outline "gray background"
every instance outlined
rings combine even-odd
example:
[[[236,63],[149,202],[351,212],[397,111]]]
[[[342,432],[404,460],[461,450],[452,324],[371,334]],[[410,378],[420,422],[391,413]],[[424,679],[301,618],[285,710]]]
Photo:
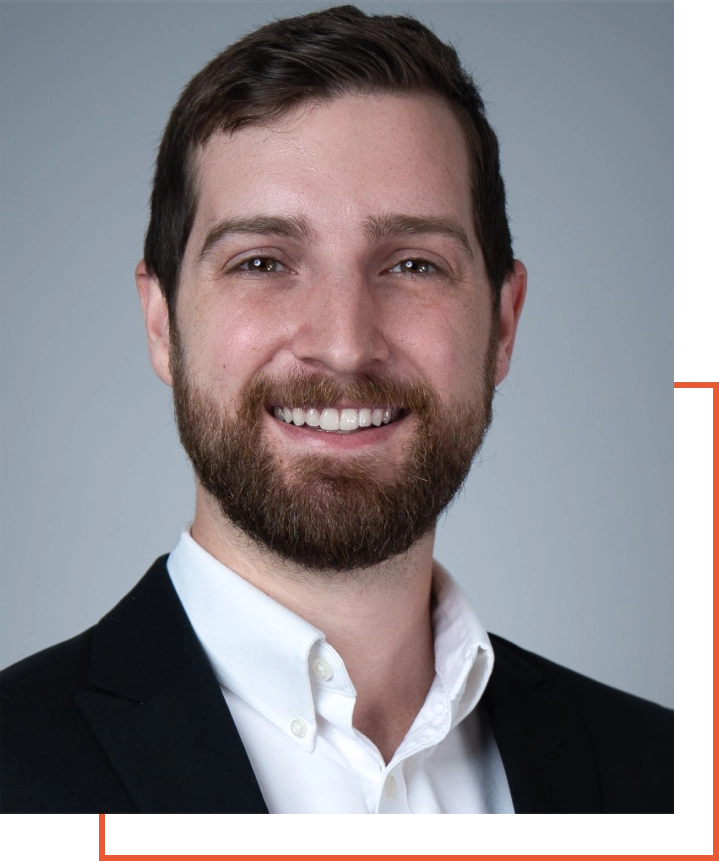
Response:
[[[412,12],[457,47],[480,84],[501,143],[516,252],[529,268],[529,290],[510,377],[496,398],[496,421],[460,499],[441,522],[436,553],[471,595],[485,626],[534,651],[608,683],[669,705],[673,686],[672,573],[672,5],[667,3],[476,3],[357,4],[368,11]],[[171,549],[192,515],[193,483],[173,426],[170,392],[152,375],[132,273],[141,252],[154,154],[169,110],[187,79],[228,43],[269,18],[320,8],[316,3],[4,3],[0,9],[2,337],[2,666],[92,625],[134,584],[156,556]]]

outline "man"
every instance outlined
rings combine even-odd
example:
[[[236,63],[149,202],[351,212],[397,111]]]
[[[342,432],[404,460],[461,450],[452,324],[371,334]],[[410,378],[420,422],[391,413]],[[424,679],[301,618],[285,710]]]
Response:
[[[159,151],[145,253],[136,273],[153,369],[173,389],[178,429],[198,480],[195,521],[170,556],[159,558],[133,591],[92,630],[16,665],[3,673],[3,808],[8,811],[81,812],[671,812],[671,712],[575,674],[486,633],[449,575],[431,558],[436,520],[461,486],[490,421],[493,388],[506,377],[526,288],[526,269],[513,259],[497,145],[478,92],[452,50],[412,18],[364,15],[351,6],[269,24],[226,49],[187,85],[171,116]]]

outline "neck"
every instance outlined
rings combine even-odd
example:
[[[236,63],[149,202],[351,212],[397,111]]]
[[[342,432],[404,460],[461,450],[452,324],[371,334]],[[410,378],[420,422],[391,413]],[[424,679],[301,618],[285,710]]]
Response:
[[[371,739],[388,762],[407,731],[424,701],[434,676],[434,652],[431,622],[431,601],[433,533],[418,541],[405,553],[372,567],[352,572],[309,572],[262,549],[224,519],[215,502],[199,489],[195,518],[191,530],[192,537],[208,552],[230,569],[323,632],[328,642],[341,656],[358,695],[352,724]]]

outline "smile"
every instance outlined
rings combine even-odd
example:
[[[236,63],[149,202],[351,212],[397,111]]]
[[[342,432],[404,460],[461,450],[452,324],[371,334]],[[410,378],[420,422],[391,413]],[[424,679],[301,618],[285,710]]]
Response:
[[[352,408],[306,408],[279,406],[273,406],[271,412],[277,420],[298,426],[306,426],[310,429],[325,432],[344,434],[360,432],[365,429],[389,424],[400,418],[401,410],[397,407],[378,408],[374,407]]]

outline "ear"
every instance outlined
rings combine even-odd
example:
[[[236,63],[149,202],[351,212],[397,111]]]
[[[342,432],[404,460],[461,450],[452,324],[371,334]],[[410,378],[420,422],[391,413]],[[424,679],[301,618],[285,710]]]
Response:
[[[502,286],[499,328],[499,339],[497,351],[495,386],[502,382],[508,374],[519,317],[522,309],[526,293],[527,281],[527,269],[521,261],[515,259],[513,270]]]
[[[169,366],[169,313],[168,306],[157,279],[149,273],[144,260],[137,264],[135,272],[136,283],[144,315],[147,340],[151,363],[156,374],[167,385],[172,386],[172,379]]]

